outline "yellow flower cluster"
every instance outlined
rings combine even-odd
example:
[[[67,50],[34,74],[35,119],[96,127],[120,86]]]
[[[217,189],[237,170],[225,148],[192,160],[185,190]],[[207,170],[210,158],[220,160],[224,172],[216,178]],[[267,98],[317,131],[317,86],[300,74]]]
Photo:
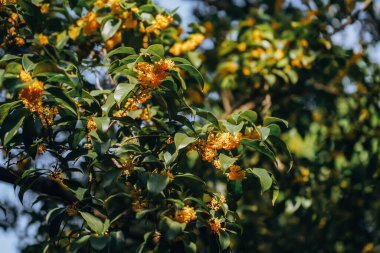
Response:
[[[7,20],[7,22],[11,25],[8,30],[8,34],[5,36],[4,43],[0,45],[1,46],[3,47],[4,46],[7,44],[16,44],[17,46],[21,46],[25,45],[25,39],[16,33],[16,28],[20,25],[18,24],[26,22],[24,20],[20,21],[17,13],[11,13],[10,17]]]
[[[182,210],[176,211],[175,216],[175,220],[181,223],[188,223],[197,219],[197,216],[195,211],[194,208],[187,205],[180,209]]]
[[[80,27],[83,23],[83,31],[86,36],[94,34],[100,26],[99,22],[97,20],[97,15],[95,12],[91,11],[89,12],[88,12],[86,16],[77,21],[77,23]]]
[[[174,176],[171,172],[170,170],[162,170],[159,172],[157,168],[153,170],[152,173],[154,173],[158,174],[158,173],[165,176],[168,176],[170,182],[172,182],[174,180]]]
[[[148,121],[151,119],[149,113],[148,108],[143,108],[141,114],[140,113],[139,118],[143,120]]]
[[[54,119],[55,117],[58,113],[58,108],[56,107],[43,107],[42,111],[39,111],[38,113],[41,119],[42,123],[44,127],[50,126],[54,123]]]
[[[92,116],[91,115],[88,119],[86,127],[88,132],[91,132],[92,130],[96,130],[97,128],[95,121],[94,121]]]
[[[181,55],[187,52],[191,51],[195,49],[202,43],[205,38],[203,34],[197,33],[190,35],[188,39],[182,42],[177,42],[170,48],[169,52],[174,55],[176,56]]]
[[[130,11],[124,11],[119,17],[121,18],[122,22],[121,28],[124,29],[131,29],[135,28],[138,24],[138,21],[134,19],[133,18],[133,13],[139,11],[138,8],[132,8],[132,10]]]
[[[244,179],[245,175],[245,171],[238,165],[231,165],[229,168],[229,173],[227,173],[227,176],[229,180],[234,181],[242,181]]]
[[[128,99],[123,109],[118,111],[115,113],[114,114],[115,117],[124,117],[128,115],[128,111],[129,112],[135,111],[139,109],[139,105],[141,105],[143,104],[150,99],[151,99],[152,95],[150,93],[150,89],[141,89],[132,97]]]
[[[108,49],[108,51],[114,48],[114,47],[122,42],[122,32],[119,31],[115,33],[114,36],[113,36],[105,42],[105,47],[107,51]]]
[[[226,133],[216,133],[218,134],[211,133],[209,134],[207,140],[199,140],[193,145],[190,148],[194,149],[200,152],[202,160],[210,162],[214,162],[215,167],[221,169],[220,161],[214,160],[217,154],[217,150],[222,150],[220,149],[229,150],[234,149],[240,145],[240,141],[242,137],[242,133],[239,133],[235,136],[228,132]]]
[[[144,198],[142,195],[142,190],[138,187],[129,183],[126,183],[126,186],[129,190],[131,196],[134,200],[132,203],[132,210],[135,212],[143,211],[149,207],[149,203],[148,199]]]
[[[166,78],[169,74],[168,70],[169,71],[174,69],[175,65],[174,61],[170,59],[164,59],[166,60],[161,60],[153,64],[145,62],[140,62],[136,64],[135,71],[136,71],[138,75],[138,79],[143,87],[156,88],[160,85],[161,81]]]
[[[226,201],[225,197],[222,195],[220,195],[218,199],[214,197],[211,200],[207,205],[209,208],[215,211],[218,211],[221,207]]]
[[[136,212],[142,211],[148,208],[149,206],[149,201],[145,198],[141,199],[138,199],[134,201],[133,201],[132,205],[132,209],[135,213]]]
[[[208,137],[208,142],[211,143],[213,149],[221,149],[230,150],[235,148],[239,146],[240,145],[240,141],[242,137],[242,135],[243,134],[239,133],[235,136],[234,137],[231,133],[227,132],[228,133],[217,133],[217,135],[210,134]]]
[[[19,94],[24,105],[26,107],[32,112],[41,112],[42,110],[42,94],[44,89],[43,84],[43,82],[37,80],[32,83],[32,84],[25,88],[20,91]]]
[[[19,73],[18,78],[20,78],[20,80],[24,83],[32,81],[32,77],[30,73],[26,71],[22,70],[21,69],[20,75]]]
[[[140,27],[140,31],[147,33],[147,34],[154,33],[157,35],[159,35],[161,31],[162,30],[169,26],[172,23],[173,19],[173,18],[169,16],[165,16],[161,14],[157,14],[159,15],[156,15],[154,20],[152,22],[151,26],[145,29],[142,27]]]
[[[121,173],[124,175],[129,175],[133,173],[134,169],[134,165],[132,161],[132,159],[128,159],[122,163],[123,172]]]
[[[221,228],[222,224],[221,226],[221,220],[215,217],[208,219],[208,224],[213,232],[217,234]]]

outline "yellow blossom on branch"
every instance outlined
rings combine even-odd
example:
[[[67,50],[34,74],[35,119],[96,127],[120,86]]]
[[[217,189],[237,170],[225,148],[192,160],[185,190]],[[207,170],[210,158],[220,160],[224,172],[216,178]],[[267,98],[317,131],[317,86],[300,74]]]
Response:
[[[79,24],[83,23],[83,31],[86,36],[90,35],[96,32],[100,25],[97,20],[97,15],[95,12],[91,11],[90,12],[89,11],[85,17],[84,16],[83,22],[79,22]]]
[[[232,181],[242,181],[244,179],[245,175],[245,171],[238,165],[231,165],[229,168],[229,173],[227,173],[228,179]]]
[[[174,55],[177,56],[193,50],[197,48],[203,41],[205,39],[204,35],[199,33],[195,33],[195,34],[190,35],[188,39],[183,42],[177,42],[170,48],[169,52]]]
[[[215,211],[218,211],[225,202],[226,200],[224,196],[222,195],[220,195],[220,197],[218,199],[214,197],[211,200],[207,205],[209,208]]]
[[[40,34],[39,33],[38,38],[39,44],[43,45],[47,45],[49,43],[48,38],[46,35]]]
[[[26,107],[32,112],[34,112],[41,111],[42,107],[42,94],[44,89],[43,84],[43,82],[37,80],[32,83],[32,84],[25,88],[21,90],[19,94],[24,105]]]
[[[212,218],[208,220],[208,224],[213,232],[217,234],[221,228],[221,220],[215,217]]]
[[[26,71],[22,70],[21,70],[20,74],[18,76],[23,83],[29,82],[32,81],[32,77],[30,73]]]
[[[152,88],[157,88],[160,84],[162,80],[166,78],[169,74],[170,70],[174,69],[175,65],[174,61],[173,61],[169,59],[164,59],[166,60],[161,60],[153,64],[145,62],[140,62],[136,64],[136,71],[138,75],[138,79],[140,82],[142,86]]]
[[[180,210],[175,213],[175,220],[181,223],[188,223],[197,219],[196,213],[193,207],[186,205]]]
[[[40,9],[41,13],[45,14],[49,12],[50,6],[50,4],[49,3],[45,3],[41,5]]]

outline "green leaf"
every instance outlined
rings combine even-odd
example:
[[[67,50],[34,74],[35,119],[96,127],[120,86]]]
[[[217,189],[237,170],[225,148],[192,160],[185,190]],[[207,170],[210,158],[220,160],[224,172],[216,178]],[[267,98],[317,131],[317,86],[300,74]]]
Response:
[[[92,235],[86,235],[84,236],[80,238],[79,238],[73,242],[70,246],[70,252],[74,253],[78,251],[80,249],[86,245],[91,236]]]
[[[219,242],[222,249],[222,250],[226,250],[230,245],[230,238],[229,234],[225,231],[221,230],[219,230]]]
[[[101,234],[103,230],[103,224],[101,220],[93,215],[89,213],[85,212],[80,212],[81,215],[91,229],[92,230],[96,233]]]
[[[242,144],[248,147],[252,148],[257,151],[265,155],[271,159],[276,166],[277,168],[277,161],[273,151],[271,151],[265,143],[257,140],[243,139],[239,142]]]
[[[179,150],[187,146],[192,143],[196,140],[196,138],[187,136],[186,134],[182,133],[176,133],[174,139],[175,147],[176,145],[177,150]]]
[[[281,128],[276,124],[270,124],[266,127],[270,129],[270,135],[273,136],[280,137],[281,133]]]
[[[104,105],[101,106],[103,113],[103,115],[107,116],[112,108],[115,106],[116,102],[115,97],[114,99],[114,95],[113,97],[111,93],[107,98],[107,99]]]
[[[243,119],[253,124],[255,124],[255,123],[257,119],[257,117],[258,117],[256,112],[251,110],[247,110],[245,111],[244,111],[239,114],[239,118]]]
[[[270,189],[273,181],[271,176],[267,170],[260,168],[255,168],[251,169],[247,169],[247,172],[254,175],[255,176],[259,179],[261,186],[261,191],[262,193]]]
[[[147,188],[150,193],[154,195],[158,195],[159,194],[165,189],[169,182],[169,178],[168,176],[154,173],[152,173],[149,177],[147,184]]]
[[[189,173],[186,173],[177,175],[174,177],[175,181],[179,180],[182,180],[188,182],[194,181],[190,184],[200,184],[205,185],[205,182],[199,177],[193,174]]]
[[[93,117],[94,122],[96,123],[97,129],[100,133],[106,133],[108,131],[110,123],[110,118],[108,117]]]
[[[279,193],[279,187],[277,182],[273,176],[272,177],[273,182],[272,187],[272,205],[274,205],[276,200],[277,200]]]
[[[146,49],[142,49],[142,53],[146,53],[160,58],[163,58],[165,54],[165,51],[163,45],[159,44],[153,44]]]
[[[74,101],[63,89],[56,87],[51,86],[45,90],[52,95],[56,100],[56,101],[62,105],[76,116],[77,116],[77,109],[76,105]]]
[[[33,70],[33,76],[41,75],[47,73],[59,73],[64,72],[58,68],[53,62],[49,61],[43,61],[38,63],[37,63]]]
[[[24,110],[16,110],[11,114],[9,118],[7,118],[7,123],[6,127],[2,126],[2,131],[4,131],[4,138],[3,143],[5,146],[8,145],[12,138],[17,134],[19,129],[23,123],[24,120],[26,116],[26,111]]]
[[[265,141],[268,137],[270,133],[270,129],[266,127],[259,127],[261,128],[257,128],[258,132],[260,133],[261,139],[261,140]]]
[[[101,31],[101,35],[104,41],[106,41],[112,37],[118,30],[121,24],[122,23],[120,19],[116,20],[112,19],[108,19],[104,24],[102,27]]]
[[[227,121],[224,120],[223,123],[224,125],[230,133],[231,133],[235,136],[240,132],[243,127],[243,122],[239,123],[241,124],[236,125],[232,124]]]
[[[0,64],[1,64],[7,61],[16,59],[20,59],[21,57],[15,55],[7,54],[3,56],[0,60]]]
[[[187,64],[180,64],[176,66],[184,70],[200,84],[202,89],[204,88],[204,80],[201,74],[194,66]]]
[[[106,55],[105,60],[109,58],[114,55],[119,54],[124,54],[131,55],[136,54],[136,50],[135,52],[134,48],[130,47],[118,47],[118,48],[111,51]]]
[[[287,128],[288,126],[288,122],[285,120],[279,118],[273,117],[266,117],[264,120],[264,126],[268,126],[269,124],[276,123],[283,123]]]
[[[186,227],[186,223],[180,223],[171,219],[165,217],[160,221],[159,226],[160,231],[163,231],[166,239],[169,241],[173,240],[175,238],[179,235],[184,231]]]
[[[136,84],[124,83],[120,83],[116,88],[114,94],[115,101],[119,103],[124,100],[124,98],[128,96],[128,95],[136,86]]]
[[[286,156],[288,160],[289,172],[292,169],[293,165],[293,158],[285,142],[280,139],[279,137],[275,136],[270,136],[269,138],[272,143],[277,147],[275,148],[280,148],[283,153],[285,153]]]
[[[35,66],[35,65],[28,57],[29,54],[24,54],[26,55],[23,55],[22,59],[22,63],[24,70],[30,72]]]
[[[109,238],[105,236],[96,236],[92,235],[89,239],[91,245],[94,249],[99,251],[104,249],[107,245],[109,241]]]
[[[11,110],[22,104],[21,101],[15,101],[11,102],[7,102],[1,105],[0,108],[0,126],[1,126],[4,120]]]
[[[195,108],[196,114],[196,115],[200,116],[200,117],[205,119],[212,123],[213,125],[219,129],[220,129],[220,127],[218,119],[210,112],[203,109],[197,108]]]
[[[219,157],[220,162],[223,169],[226,170],[239,159],[237,158],[229,157],[229,156],[222,154],[220,154]]]

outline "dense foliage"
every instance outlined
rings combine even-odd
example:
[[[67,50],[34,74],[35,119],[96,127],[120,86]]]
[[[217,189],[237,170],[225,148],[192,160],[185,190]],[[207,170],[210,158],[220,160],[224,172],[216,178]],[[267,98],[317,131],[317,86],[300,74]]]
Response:
[[[191,99],[185,99],[185,92],[200,91],[204,84],[202,76],[194,65],[199,66],[199,53],[193,52],[204,39],[204,28],[194,25],[190,34],[184,39],[180,37],[179,17],[148,1],[99,0],[95,1],[23,1],[1,6],[1,37],[0,82],[3,102],[0,107],[0,134],[4,165],[0,170],[0,179],[19,186],[18,195],[21,202],[28,189],[39,193],[34,203],[39,206],[38,212],[31,213],[31,224],[37,225],[39,231],[34,245],[25,246],[23,252],[165,252],[220,252],[232,250],[230,235],[241,234],[240,219],[237,211],[238,203],[245,191],[256,190],[256,199],[262,192],[270,192],[269,200],[274,203],[280,191],[274,175],[275,167],[291,168],[292,160],[284,142],[280,140],[281,131],[287,127],[287,122],[273,116],[262,117],[252,110],[239,110],[218,120],[210,111],[190,105]],[[259,153],[264,156],[265,168],[259,167],[253,158]],[[7,216],[7,206],[2,206]]]

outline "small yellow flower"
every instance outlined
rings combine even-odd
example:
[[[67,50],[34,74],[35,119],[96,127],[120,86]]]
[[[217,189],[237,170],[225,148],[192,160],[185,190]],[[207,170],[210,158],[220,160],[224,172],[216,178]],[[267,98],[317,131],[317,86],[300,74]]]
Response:
[[[68,34],[70,38],[70,39],[75,40],[76,40],[76,38],[80,35],[81,27],[73,25],[70,25],[69,28]]]
[[[38,155],[42,155],[46,150],[46,148],[44,144],[40,143],[39,145],[38,143],[37,149],[37,153]]]
[[[309,169],[305,168],[301,168],[300,173],[296,178],[296,181],[301,183],[305,183],[309,181],[310,171]]]
[[[66,208],[66,212],[68,216],[73,217],[77,215],[78,213],[78,204],[79,204],[78,202],[74,202],[74,203],[70,205]]]
[[[38,40],[41,45],[47,45],[49,42],[48,37],[46,35],[40,34],[38,36]]]
[[[41,5],[40,9],[41,13],[45,14],[49,12],[50,6],[50,4],[49,3],[45,3]]]
[[[237,47],[238,51],[240,52],[244,52],[246,50],[247,46],[248,45],[244,42],[242,42],[238,44]]]
[[[196,213],[193,207],[186,205],[180,210],[175,213],[175,218],[178,222],[183,223],[188,223],[197,219]]]

